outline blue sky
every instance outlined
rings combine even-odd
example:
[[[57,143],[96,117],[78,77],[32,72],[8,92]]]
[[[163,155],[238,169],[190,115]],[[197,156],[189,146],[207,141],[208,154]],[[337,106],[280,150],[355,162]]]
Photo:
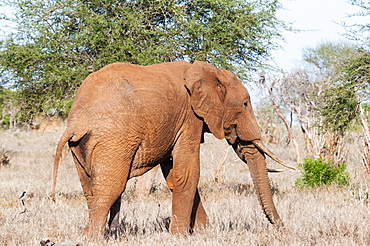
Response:
[[[347,0],[280,0],[284,8],[278,12],[278,18],[293,23],[293,27],[297,29],[307,30],[299,33],[284,32],[283,35],[286,41],[285,43],[282,43],[282,49],[272,53],[279,68],[290,69],[298,65],[302,55],[302,49],[309,47],[313,48],[317,46],[322,42],[327,41],[349,41],[340,34],[345,33],[345,29],[337,23],[346,22],[347,24],[362,23],[370,23],[370,17],[354,17],[348,18],[347,16],[361,11],[361,8],[349,4]]]

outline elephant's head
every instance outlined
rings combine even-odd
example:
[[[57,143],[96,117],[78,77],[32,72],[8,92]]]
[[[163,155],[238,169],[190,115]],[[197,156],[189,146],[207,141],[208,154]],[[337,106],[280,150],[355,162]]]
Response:
[[[250,99],[249,93],[235,75],[228,71],[222,69],[218,69],[207,63],[196,61],[185,75],[185,85],[190,95],[190,100],[192,108],[196,115],[202,118],[214,136],[220,139],[226,138],[228,143],[232,145],[237,154],[244,162],[248,164],[259,200],[264,212],[271,223],[278,223],[280,219],[273,202],[268,178],[265,158],[264,154],[266,154],[283,165],[283,162],[274,155],[262,144],[261,139],[260,131],[255,118]]]

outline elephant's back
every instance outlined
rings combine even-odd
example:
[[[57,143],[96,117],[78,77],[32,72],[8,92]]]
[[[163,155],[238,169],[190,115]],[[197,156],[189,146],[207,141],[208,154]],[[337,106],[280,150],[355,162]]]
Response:
[[[82,84],[78,90],[68,119],[71,124],[79,127],[83,124],[84,128],[95,129],[99,129],[114,128],[121,131],[145,132],[152,125],[160,127],[164,127],[180,117],[182,113],[180,110],[190,108],[187,91],[183,84],[182,69],[189,63],[183,62],[178,62],[169,64],[161,64],[149,66],[140,66],[124,63],[115,63],[107,66],[96,72],[89,75]]]
[[[191,64],[181,61],[177,62],[164,63],[147,66],[136,65],[125,63],[114,63],[106,66],[98,71],[91,74],[86,78],[76,93],[75,100],[80,104],[91,106],[97,103],[111,103],[112,100],[131,99],[141,96],[145,98],[151,97],[153,99],[167,97],[165,98],[177,97],[187,91],[185,90],[183,76]],[[136,99],[140,104],[140,99]]]

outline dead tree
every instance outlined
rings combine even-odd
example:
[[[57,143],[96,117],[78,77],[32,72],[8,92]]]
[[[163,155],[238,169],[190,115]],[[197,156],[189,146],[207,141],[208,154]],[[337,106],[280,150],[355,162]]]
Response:
[[[266,91],[268,92],[270,101],[272,102],[274,106],[274,110],[280,119],[281,119],[285,126],[288,132],[290,141],[292,141],[294,148],[296,156],[296,160],[298,164],[299,163],[301,159],[300,154],[299,147],[295,137],[294,134],[292,127],[285,118],[280,109],[281,107],[279,104],[277,99],[274,93],[273,93],[275,88],[276,89],[279,96],[280,94],[279,90],[276,86],[276,83],[280,80],[277,79],[273,80],[270,86],[263,82],[262,84]]]

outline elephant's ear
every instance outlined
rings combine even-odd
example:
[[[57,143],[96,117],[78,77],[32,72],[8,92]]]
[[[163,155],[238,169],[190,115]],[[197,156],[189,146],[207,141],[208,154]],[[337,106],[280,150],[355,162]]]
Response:
[[[203,118],[212,133],[216,138],[221,139],[225,138],[223,126],[223,118],[225,110],[224,102],[226,91],[226,87],[222,84],[218,78],[218,69],[215,67],[205,62],[195,61],[185,75],[185,85],[190,95],[190,102],[193,110],[198,116]]]

